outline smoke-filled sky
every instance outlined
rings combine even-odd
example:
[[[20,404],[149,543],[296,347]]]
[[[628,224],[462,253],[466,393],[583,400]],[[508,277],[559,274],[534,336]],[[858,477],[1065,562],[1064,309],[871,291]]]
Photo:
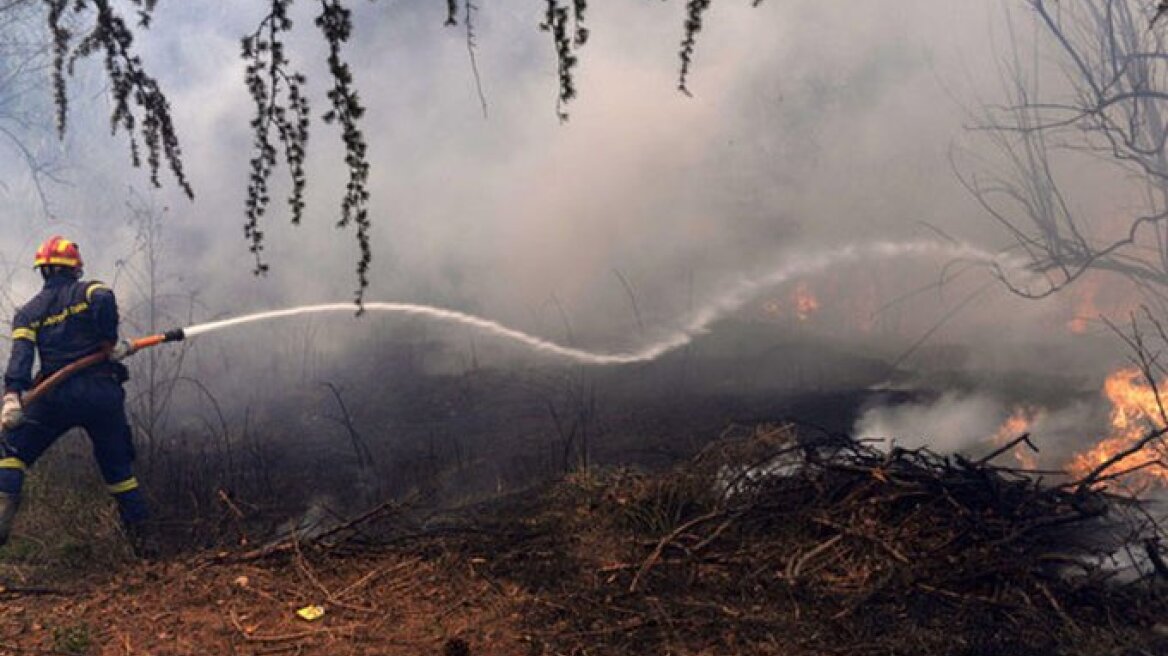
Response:
[[[793,253],[878,239],[934,238],[932,227],[992,251],[1005,239],[961,187],[950,167],[949,153],[978,147],[976,136],[963,129],[977,100],[996,101],[1007,2],[900,0],[861,3],[815,0],[715,3],[706,16],[686,97],[676,91],[684,2],[589,2],[590,42],[584,47],[568,123],[557,120],[555,62],[538,3],[483,3],[475,16],[478,65],[489,116],[480,109],[462,27],[443,28],[445,2],[354,2],[356,33],[345,49],[368,112],[363,123],[370,146],[374,254],[369,299],[430,303],[481,314],[559,340],[570,339],[601,350],[628,348],[642,338],[619,272],[633,291],[650,334],[680,327],[687,311],[744,277],[763,275]],[[57,157],[59,183],[46,182],[48,218],[17,158],[5,156],[0,251],[18,299],[35,289],[36,279],[22,267],[39,239],[61,231],[83,243],[91,275],[116,280],[124,297],[140,292],[140,286],[115,268],[135,247],[126,203],[166,208],[158,266],[169,294],[198,294],[194,317],[206,318],[300,303],[347,301],[355,288],[353,234],[334,229],[345,176],[336,128],[315,120],[310,145],[306,225],[293,229],[279,200],[265,227],[270,275],[255,279],[242,227],[252,105],[244,87],[238,40],[260,20],[261,3],[164,0],[137,45],[172,101],[195,201],[184,199],[164,172],[162,191],[151,190],[145,171],[131,169],[123,135],[107,136],[109,100],[95,61],[81,68],[71,87],[70,133],[61,145],[52,138],[48,84],[24,100],[44,121],[27,126],[28,140]],[[989,342],[1018,349],[1065,319],[1065,305],[1023,303],[994,287],[935,338],[970,341],[991,330]],[[845,298],[864,280],[862,307],[874,308],[936,278],[944,261],[923,261],[890,268],[888,262],[807,281],[810,289],[835,289],[824,303]],[[314,116],[324,112],[324,46],[312,24],[314,3],[297,3],[291,59],[309,74]],[[898,336],[905,347],[983,280],[917,299],[904,311],[925,317]],[[1025,12],[1014,12],[1025,33]]]

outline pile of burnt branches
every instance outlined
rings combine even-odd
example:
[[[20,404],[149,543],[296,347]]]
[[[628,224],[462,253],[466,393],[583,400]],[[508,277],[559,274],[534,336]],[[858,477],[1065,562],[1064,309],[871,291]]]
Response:
[[[1159,554],[1154,547],[1160,529],[1134,500],[1114,496],[1089,485],[1044,486],[1041,476],[993,463],[1005,448],[976,461],[959,455],[939,455],[927,449],[881,448],[844,437],[818,443],[799,440],[788,430],[769,430],[744,440],[719,443],[664,483],[694,489],[691,500],[704,508],[663,536],[629,585],[634,590],[665,555],[696,562],[712,557],[726,563],[741,555],[783,565],[775,575],[791,583],[813,580],[833,590],[867,596],[916,590],[997,600],[1015,593],[1048,595],[1048,583],[1089,585],[1120,573],[1117,557],[1130,566]],[[751,545],[747,555],[734,552],[741,545]]]
[[[1046,485],[1041,474],[994,464],[1013,444],[982,459],[940,455],[925,449],[884,448],[847,438],[809,441],[784,428],[752,430],[746,437],[718,441],[689,464],[665,475],[620,474],[596,486],[595,519],[632,539],[618,561],[594,563],[590,582],[574,590],[561,588],[559,603],[575,612],[545,615],[543,621],[560,622],[558,636],[596,636],[597,628],[620,617],[620,631],[605,635],[613,652],[663,647],[677,640],[715,651],[749,645],[758,653],[817,653],[863,646],[868,653],[1085,653],[1104,648],[1122,653],[1153,653],[1162,646],[1153,629],[1167,606],[1160,585],[1159,527],[1137,501],[1111,495],[1089,484]],[[1087,652],[1063,649],[1068,645],[1090,645]]]

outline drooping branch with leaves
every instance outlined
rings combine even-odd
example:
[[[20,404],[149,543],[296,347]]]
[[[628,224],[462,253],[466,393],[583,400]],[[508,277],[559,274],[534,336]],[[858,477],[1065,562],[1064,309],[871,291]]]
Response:
[[[273,128],[283,148],[283,161],[287,164],[291,181],[288,203],[293,225],[301,222],[305,205],[304,198],[307,177],[304,169],[310,121],[308,100],[303,89],[306,79],[302,73],[291,70],[284,39],[293,24],[288,14],[292,0],[271,0],[268,13],[261,21],[255,32],[242,40],[242,57],[247,63],[245,77],[248,89],[255,105],[255,113],[251,123],[253,134],[253,148],[245,208],[245,235],[250,241],[250,249],[256,259],[255,274],[263,274],[269,269],[262,257],[264,233],[259,224],[270,204],[269,180],[280,159],[277,147],[272,143],[271,134]]]
[[[164,159],[179,186],[187,196],[193,198],[193,191],[183,167],[182,153],[168,100],[155,78],[148,73],[140,56],[134,52],[134,30],[110,0],[44,0],[48,6],[49,29],[53,39],[53,82],[58,112],[58,130],[63,134],[67,125],[68,101],[66,74],[72,75],[77,61],[93,55],[101,55],[109,82],[113,106],[110,119],[112,132],[124,131],[129,139],[131,159],[135,166],[141,166],[143,145],[152,184],[160,186],[159,173]],[[148,28],[156,0],[129,0],[137,15],[137,28]],[[88,15],[90,19],[88,30],[75,41],[65,19],[70,13],[79,20]]]
[[[94,55],[102,57],[112,99],[111,130],[127,134],[132,164],[147,167],[153,185],[161,186],[160,171],[165,166],[185,195],[195,197],[183,164],[183,154],[168,98],[136,49],[136,39],[154,20],[157,0],[43,0],[52,47],[51,77],[59,133],[64,134],[68,124],[69,97],[68,83],[78,61]],[[241,56],[245,63],[245,82],[255,110],[251,120],[252,148],[244,211],[244,235],[255,258],[254,273],[263,274],[270,268],[263,258],[265,238],[263,223],[270,213],[272,176],[279,166],[286,166],[291,181],[287,201],[293,225],[302,222],[305,206],[307,150],[311,119],[306,76],[293,66],[286,44],[294,28],[290,13],[295,0],[261,0],[255,3],[239,3],[243,12],[259,4],[263,12],[254,32],[241,38]],[[372,260],[368,144],[360,123],[365,111],[351,67],[341,53],[354,30],[350,0],[320,0],[320,10],[314,22],[327,47],[328,108],[320,118],[339,127],[348,177],[340,203],[337,227],[354,229],[358,248],[356,301],[359,306],[369,285],[369,268]],[[588,0],[545,0],[538,28],[550,35],[557,70],[556,113],[562,122],[568,119],[567,105],[577,97],[576,73],[580,50],[589,41],[590,31],[584,20],[589,9]],[[698,34],[713,0],[686,0],[678,87],[687,94]],[[480,9],[470,0],[446,0],[440,5],[444,24],[457,25],[461,13],[471,65],[484,116],[487,104],[475,54],[474,12]]]
[[[370,238],[371,221],[368,212],[369,193],[368,188],[369,168],[366,139],[358,123],[366,110],[359,99],[350,67],[341,56],[341,46],[350,38],[352,31],[351,12],[338,0],[321,0],[321,12],[316,21],[329,47],[328,65],[333,85],[327,94],[332,106],[323,116],[324,122],[340,124],[345,150],[345,160],[349,175],[341,205],[341,217],[337,225],[342,228],[355,224],[360,256],[357,265],[359,287],[356,293],[356,303],[361,303],[364,290],[368,287],[368,271],[372,257]]]
[[[570,8],[558,0],[546,0],[545,17],[538,27],[551,35],[556,55],[558,79],[559,83],[556,110],[559,119],[563,122],[570,118],[564,107],[577,96],[574,70],[578,64],[577,49],[586,43],[588,32],[577,27],[576,39],[569,35]],[[582,22],[584,2],[577,2],[572,8],[575,17]]]

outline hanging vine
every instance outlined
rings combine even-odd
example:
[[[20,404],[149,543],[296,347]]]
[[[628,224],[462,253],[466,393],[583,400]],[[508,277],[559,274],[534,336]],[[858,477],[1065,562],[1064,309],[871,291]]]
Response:
[[[192,199],[194,194],[183,167],[181,146],[171,116],[170,105],[155,78],[147,73],[140,57],[133,52],[135,31],[114,8],[110,0],[45,0],[53,50],[52,79],[57,110],[57,130],[63,135],[67,127],[68,103],[66,74],[72,75],[77,61],[101,53],[113,101],[110,122],[112,132],[123,130],[128,136],[132,164],[142,166],[142,146],[145,145],[145,159],[152,184],[160,187],[159,173],[164,159],[181,190]],[[147,29],[157,0],[128,0],[136,8],[138,29]],[[66,16],[85,17],[92,13],[92,27],[75,43],[66,23]]]
[[[546,0],[546,9],[544,19],[539,28],[552,36],[556,57],[559,88],[556,105],[556,112],[561,122],[566,122],[569,117],[565,107],[577,94],[573,70],[577,66],[578,61],[572,39],[568,36],[569,8],[560,4],[559,0]]]
[[[585,14],[587,10],[587,0],[573,0],[573,13],[574,43],[575,47],[581,47],[587,42],[589,35],[589,31],[584,24]]]
[[[367,187],[369,172],[365,137],[358,124],[365,110],[353,85],[353,76],[348,63],[341,58],[341,47],[350,38],[352,30],[351,12],[338,0],[321,0],[321,12],[315,20],[329,47],[328,64],[334,87],[326,94],[333,107],[322,116],[325,123],[338,123],[342,130],[342,139],[346,150],[345,161],[349,171],[349,177],[341,207],[341,217],[337,225],[342,228],[355,225],[359,251],[357,265],[358,287],[354,300],[360,305],[369,283],[368,272],[372,257],[370,242],[370,221],[367,207],[370,196]]]
[[[464,0],[462,7],[464,11],[465,42],[471,71],[480,105],[484,118],[488,118],[488,107],[477,59],[477,38],[475,28],[474,17],[479,8],[472,0]],[[458,26],[458,0],[449,0],[447,19],[445,25],[451,27]]]
[[[688,86],[688,79],[693,60],[693,56],[696,48],[697,36],[703,26],[703,15],[709,8],[712,0],[688,0],[686,7],[686,17],[684,23],[684,33],[680,53],[681,64],[680,68],[678,89],[687,95],[691,95]],[[755,7],[762,0],[755,0]]]
[[[242,58],[246,61],[245,80],[255,106],[255,113],[251,123],[253,131],[253,149],[245,207],[244,232],[256,261],[254,271],[257,275],[267,272],[268,266],[262,259],[264,234],[259,225],[270,203],[269,179],[278,163],[278,152],[271,139],[271,131],[275,129],[291,179],[291,190],[287,199],[293,225],[301,222],[305,205],[304,196],[307,180],[304,169],[310,121],[308,101],[302,90],[306,80],[303,74],[290,70],[283,36],[293,28],[288,12],[293,0],[271,0],[268,15],[262,20],[254,33],[242,39]]]
[[[137,31],[150,28],[158,0],[120,0],[137,17],[133,25],[114,7],[119,0],[43,0],[52,46],[52,83],[58,132],[63,136],[67,128],[69,95],[66,83],[79,59],[101,54],[113,101],[110,129],[127,133],[132,164],[148,168],[152,184],[160,187],[159,170],[165,165],[188,198],[195,196],[183,168],[182,151],[167,99],[156,79],[148,74],[133,45]],[[241,38],[241,56],[245,63],[245,83],[253,103],[252,148],[245,205],[244,233],[255,260],[254,273],[263,275],[269,268],[263,257],[265,234],[261,224],[271,207],[271,176],[281,163],[287,165],[291,184],[287,199],[293,225],[301,223],[305,211],[306,163],[311,116],[304,75],[291,67],[285,43],[294,26],[289,14],[295,0],[263,0],[267,12],[253,33]],[[358,246],[356,302],[359,306],[369,285],[368,273],[372,261],[368,147],[360,122],[365,111],[358,94],[351,69],[340,52],[353,33],[352,13],[346,0],[320,0],[320,11],[315,20],[328,48],[329,108],[321,118],[340,127],[348,176],[336,225],[341,228],[354,227]],[[567,105],[577,97],[576,74],[580,50],[591,37],[585,20],[589,7],[587,0],[546,0],[539,28],[550,35],[557,69],[556,116],[562,121],[568,121]],[[456,26],[462,13],[470,64],[484,115],[488,112],[476,55],[475,14],[479,9],[473,0],[444,0],[444,24]],[[687,0],[680,54],[679,89],[686,94],[699,31],[712,0]],[[70,26],[87,25],[78,39]],[[763,0],[751,0],[755,7]]]

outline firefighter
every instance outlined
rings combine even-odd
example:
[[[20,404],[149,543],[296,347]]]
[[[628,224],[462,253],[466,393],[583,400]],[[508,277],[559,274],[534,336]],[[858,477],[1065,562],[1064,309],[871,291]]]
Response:
[[[132,470],[134,448],[124,406],[125,394],[122,385],[128,378],[127,369],[120,361],[133,351],[130,342],[118,339],[118,309],[113,291],[101,282],[81,280],[83,263],[77,244],[57,235],[44,242],[36,252],[34,266],[45,281],[42,290],[17,312],[13,324],[11,353],[5,376],[0,426],[6,433],[0,441],[0,546],[6,542],[19,506],[25,473],[64,432],[79,426],[88,434],[100,472],[119,509],[120,516],[132,545],[139,550],[149,510]],[[26,409],[21,397],[34,386],[32,371],[35,356],[39,356],[41,378],[46,377],[77,360],[103,350],[109,353],[108,360],[80,371]]]

